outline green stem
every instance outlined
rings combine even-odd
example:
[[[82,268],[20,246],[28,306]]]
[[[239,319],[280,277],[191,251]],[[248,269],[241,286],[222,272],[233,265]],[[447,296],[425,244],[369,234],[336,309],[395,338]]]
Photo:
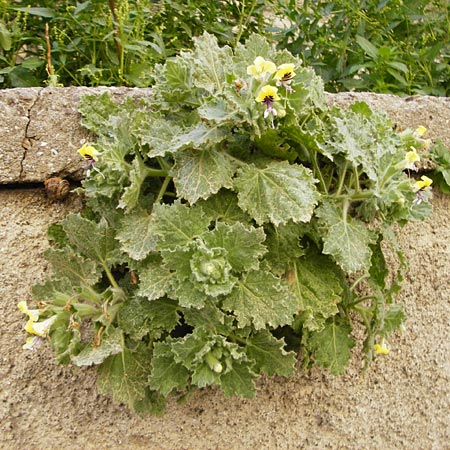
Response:
[[[363,308],[361,308],[354,306],[356,307],[353,307],[354,310],[359,313],[362,318],[367,330],[370,330],[370,322],[367,316],[367,310]]]
[[[355,191],[358,192],[360,191],[359,174],[357,169],[356,166],[353,166],[354,175],[355,179]]]
[[[369,300],[373,300],[377,298],[378,297],[371,295],[367,295],[369,296],[364,296],[359,298],[353,302],[349,303],[348,306],[356,310],[354,307],[364,301]]]
[[[153,177],[163,177],[167,176],[167,171],[165,170],[149,168],[148,167],[147,172],[148,176]]]
[[[370,275],[366,273],[366,274],[361,275],[352,285],[350,288],[351,291],[355,291],[354,290],[359,283],[363,280],[370,277]]]
[[[344,184],[345,181],[348,164],[348,161],[346,161],[342,172],[340,176],[340,178],[338,188],[336,194],[336,196],[340,195],[342,191]]]
[[[168,176],[166,176],[161,187],[157,197],[155,201],[155,203],[159,203],[162,199],[166,192],[167,188],[169,184],[172,179],[172,177]]]
[[[109,268],[106,263],[102,263],[103,268],[112,286],[116,289],[121,289],[120,287],[113,276]]]
[[[323,191],[326,195],[328,194],[328,190],[317,160],[317,152],[313,150],[311,152],[305,145],[301,144],[300,145],[301,147],[304,152],[309,155],[309,159],[311,160],[313,166],[314,174],[318,179]]]

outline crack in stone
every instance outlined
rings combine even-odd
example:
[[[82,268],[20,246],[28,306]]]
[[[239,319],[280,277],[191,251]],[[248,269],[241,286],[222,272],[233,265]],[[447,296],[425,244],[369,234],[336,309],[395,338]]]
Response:
[[[32,110],[40,99],[43,88],[40,88],[37,92],[37,94],[33,102],[27,111],[27,117],[28,121],[25,127],[24,133],[24,137],[22,142],[22,146],[24,150],[20,163],[20,170],[18,180],[19,182],[23,179],[24,165],[25,160],[27,156],[28,150],[30,150],[32,146],[32,142],[30,141],[33,137],[28,135],[28,131],[31,121],[31,116]]]

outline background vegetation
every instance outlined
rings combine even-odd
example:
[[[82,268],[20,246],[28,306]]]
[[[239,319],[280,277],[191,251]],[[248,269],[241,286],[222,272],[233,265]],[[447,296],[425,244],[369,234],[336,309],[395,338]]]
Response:
[[[450,5],[447,0],[363,0],[357,2],[350,0],[303,0],[231,0],[213,1],[191,0],[181,2],[174,0],[89,0],[82,2],[63,0],[42,0],[38,3],[31,0],[0,0],[0,88],[52,85],[124,85],[144,87],[153,84],[153,68],[156,63],[192,46],[192,37],[200,35],[205,30],[215,35],[220,43],[234,46],[256,31],[275,43],[279,49],[285,48],[301,57],[305,65],[310,66],[325,80],[327,90],[333,92],[348,90],[387,92],[403,95],[422,94],[448,96],[450,89]]]

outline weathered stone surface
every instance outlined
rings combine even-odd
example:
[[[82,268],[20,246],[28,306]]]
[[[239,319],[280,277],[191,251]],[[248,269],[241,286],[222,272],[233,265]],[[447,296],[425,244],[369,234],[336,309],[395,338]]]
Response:
[[[87,131],[81,127],[78,109],[80,100],[83,95],[96,93],[100,94],[107,90],[119,101],[126,96],[139,97],[150,95],[151,90],[147,89],[108,88],[67,87],[69,88],[46,88],[42,90],[36,102],[30,112],[30,120],[27,130],[27,137],[31,145],[23,160],[20,182],[38,182],[55,175],[76,179],[82,176],[80,169],[81,159],[77,153],[77,149],[90,137]]]
[[[152,89],[122,88],[106,88],[69,87],[67,88],[23,88],[0,91],[0,184],[6,184],[26,182],[41,182],[50,177],[57,175],[79,180],[82,175],[80,168],[81,160],[76,151],[89,137],[88,132],[81,127],[78,109],[80,98],[86,94],[102,93],[107,90],[118,102],[128,95],[136,98],[149,97]],[[450,98],[442,98],[422,96],[403,98],[392,95],[384,95],[368,93],[327,94],[327,100],[330,104],[335,103],[346,106],[357,101],[366,101],[371,108],[384,110],[400,129],[413,128],[422,125],[428,128],[427,138],[440,139],[450,148]]]
[[[29,114],[42,88],[30,88],[28,89],[18,89],[0,90],[0,183],[4,184],[17,182],[21,176],[23,159],[26,152],[27,141],[25,140],[27,128],[29,124]]]

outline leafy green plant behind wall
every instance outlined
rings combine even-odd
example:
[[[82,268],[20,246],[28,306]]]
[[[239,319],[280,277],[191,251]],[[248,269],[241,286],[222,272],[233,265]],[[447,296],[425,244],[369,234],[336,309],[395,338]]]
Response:
[[[49,62],[54,70],[55,80],[64,85],[126,85],[142,87],[153,84],[152,71],[154,64],[192,46],[192,37],[200,34],[205,30],[216,35],[222,44],[232,44],[245,38],[251,33],[264,28],[266,20],[264,13],[269,3],[260,0],[236,1],[205,1],[193,0],[185,1],[87,0],[79,3],[66,0],[51,1],[44,0],[39,3],[39,7],[27,0],[21,0],[12,3],[5,0],[0,0],[0,87],[19,87],[38,86],[49,82]],[[49,27],[46,39],[45,24]]]
[[[405,320],[402,306],[394,303],[406,262],[390,225],[425,218],[430,213],[431,181],[425,175],[417,181],[410,177],[419,158],[423,130],[396,133],[385,114],[371,111],[365,103],[355,103],[349,110],[326,106],[322,80],[287,51],[278,52],[261,37],[255,34],[234,49],[219,46],[216,38],[206,33],[195,40],[195,48],[157,67],[153,97],[136,105],[130,98],[117,106],[107,94],[82,98],[83,125],[98,136],[95,145],[87,144],[80,149],[88,172],[81,191],[86,197],[86,209],[80,214],[71,214],[50,232],[56,244],[44,254],[53,267],[53,276],[32,289],[39,308],[30,310],[24,302],[18,306],[30,317],[25,329],[30,333],[26,348],[48,337],[59,362],[98,367],[98,389],[140,413],[161,411],[168,396],[182,396],[199,387],[219,386],[226,396],[254,397],[257,389],[255,382],[261,374],[292,376],[298,356],[306,367],[315,363],[337,375],[345,372],[355,342],[351,332],[354,326],[365,328],[364,351],[369,362],[375,354],[389,353],[388,338]],[[388,268],[384,255],[386,251],[397,257],[396,267]]]
[[[326,89],[331,92],[352,90],[409,95],[413,94],[447,96],[450,90],[450,2],[441,0],[414,0],[410,1],[396,0],[385,1],[367,0],[356,2],[350,0],[288,1],[280,1],[273,9],[280,18],[284,26],[272,27],[272,31],[278,36],[279,46],[301,56],[306,65],[311,65],[326,82]]]

